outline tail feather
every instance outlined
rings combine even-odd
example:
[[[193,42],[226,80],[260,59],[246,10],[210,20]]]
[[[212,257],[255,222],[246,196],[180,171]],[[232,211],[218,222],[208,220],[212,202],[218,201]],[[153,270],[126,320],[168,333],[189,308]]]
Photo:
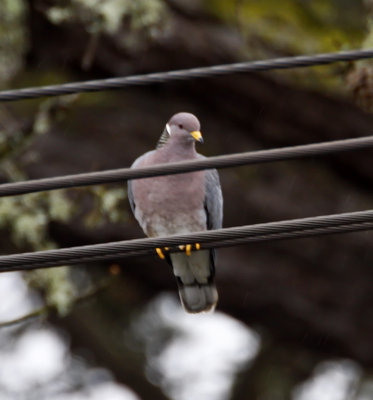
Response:
[[[184,285],[181,283],[179,283],[179,295],[182,303],[186,311],[192,313],[198,313],[198,312],[214,310],[216,306],[218,299],[218,293],[215,284],[211,283],[206,285],[200,285],[196,284],[190,285]]]
[[[195,313],[212,310],[214,309],[218,300],[218,295],[216,287],[213,281],[215,270],[213,252],[206,250],[194,252],[189,256],[183,253],[175,253],[170,255],[171,264],[178,283],[179,293],[181,301],[186,311],[191,313]]]

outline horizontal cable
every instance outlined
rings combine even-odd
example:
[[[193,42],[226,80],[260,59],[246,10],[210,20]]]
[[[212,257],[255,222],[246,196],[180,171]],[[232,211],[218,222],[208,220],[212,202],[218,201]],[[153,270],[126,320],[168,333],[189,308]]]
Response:
[[[318,156],[338,152],[362,149],[373,146],[373,136],[367,136],[358,138],[295,146],[274,149],[240,153],[205,158],[174,163],[162,164],[155,166],[144,168],[132,169],[128,168],[95,172],[40,179],[21,182],[9,183],[0,185],[0,197],[14,195],[57,189],[73,187],[117,182],[134,179],[187,172],[205,169],[220,168],[278,161],[303,157]]]
[[[132,86],[166,82],[226,75],[230,74],[247,72],[286,69],[298,67],[305,67],[328,64],[340,61],[351,61],[361,59],[373,58],[373,50],[356,50],[354,51],[349,51],[281,58],[258,61],[254,61],[204,67],[157,73],[130,76],[126,77],[95,80],[29,88],[0,91],[0,101],[10,101],[34,98],[45,96],[53,96],[70,94],[84,92],[92,92],[96,91],[114,89]]]
[[[237,245],[252,242],[296,238],[336,233],[373,229],[373,210],[298,219],[236,227],[164,237],[139,239],[52,250],[28,253],[0,256],[0,272],[50,267],[69,264],[75,264],[85,262],[102,261],[151,254],[155,255],[154,248],[159,247],[169,247],[171,252],[180,251],[177,246],[181,244],[192,243],[200,243],[203,249]]]

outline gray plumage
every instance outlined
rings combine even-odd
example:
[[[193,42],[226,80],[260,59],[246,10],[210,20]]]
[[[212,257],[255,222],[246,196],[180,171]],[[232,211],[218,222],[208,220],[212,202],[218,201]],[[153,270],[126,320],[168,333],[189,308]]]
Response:
[[[128,181],[128,196],[133,213],[147,236],[151,237],[190,233],[210,229],[217,229],[222,227],[222,208],[223,202],[218,173],[215,169]],[[173,253],[166,256],[172,267],[178,283],[180,297],[183,305],[188,312],[199,312],[214,309],[218,299],[217,291],[214,283],[215,265],[214,250],[200,250],[191,252],[190,257],[184,253]],[[133,163],[132,168],[140,168],[162,163],[175,162],[190,159],[203,158],[195,149],[195,140],[202,142],[199,120],[192,114],[186,113],[178,113],[173,116],[167,124],[155,150],[148,152],[141,156]]]

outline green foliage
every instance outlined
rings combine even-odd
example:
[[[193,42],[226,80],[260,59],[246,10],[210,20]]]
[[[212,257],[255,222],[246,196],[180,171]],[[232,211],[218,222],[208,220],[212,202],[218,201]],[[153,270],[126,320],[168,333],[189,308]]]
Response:
[[[124,188],[98,187],[80,189],[70,193],[66,190],[35,193],[19,196],[0,198],[0,231],[8,233],[9,239],[18,249],[45,250],[56,248],[57,244],[49,237],[49,224],[54,221],[67,223],[79,214],[83,216],[81,222],[86,222],[88,227],[95,228],[102,225],[106,222],[118,222],[126,219],[125,207],[123,203],[126,199],[126,192]],[[10,181],[27,179],[23,171],[21,159],[25,158],[34,160],[39,157],[32,149],[32,144],[38,136],[48,134],[53,126],[61,122],[67,115],[68,110],[73,106],[78,107],[77,100],[81,97],[74,95],[48,99],[40,102],[31,127],[28,131],[20,129],[12,115],[4,108],[0,108],[0,153],[0,163],[2,172]],[[76,295],[76,289],[73,281],[70,277],[70,268],[66,267],[35,270],[24,275],[30,285],[42,291],[48,309],[53,307],[61,315],[68,313],[75,301]],[[75,200],[78,195],[90,196],[92,207],[88,210],[82,210],[80,202]]]
[[[126,205],[124,204],[127,200],[127,193],[122,184],[122,187],[117,187],[111,188],[104,186],[95,186],[84,190],[93,196],[94,205],[90,212],[86,215],[85,220],[86,226],[92,228],[102,226],[105,222],[118,223],[127,221]]]
[[[66,197],[65,191],[58,191],[35,193],[21,196],[0,198],[0,228],[1,230],[10,232],[10,237],[13,243],[19,248],[30,248],[34,250],[45,250],[55,248],[56,244],[49,238],[48,231],[48,226],[51,221],[66,221],[70,219],[74,213],[73,203]],[[73,302],[73,285],[69,278],[69,270],[66,266],[60,268],[36,270],[24,275],[31,285],[39,289],[42,289],[45,294],[45,300],[47,305],[56,309],[59,314],[65,314],[69,309]]]
[[[230,23],[237,24],[244,37],[247,41],[249,53],[266,52],[270,49],[276,50],[290,54],[330,51],[339,48],[356,44],[360,41],[364,32],[364,23],[362,5],[360,1],[352,0],[348,1],[322,0],[305,1],[297,0],[283,0],[280,5],[277,0],[264,0],[259,2],[254,0],[245,0],[229,2],[222,0],[205,0],[206,6],[216,15]]]
[[[205,5],[208,10],[238,29],[245,44],[246,56],[251,59],[259,59],[282,56],[336,51],[359,47],[365,31],[365,17],[361,0],[315,0],[311,1],[295,0],[284,0],[280,2],[273,0],[238,0],[230,2],[222,0],[205,0]],[[345,91],[345,82],[344,71],[338,70],[335,65],[321,67],[283,71],[271,74],[288,80],[295,84],[325,91]]]
[[[20,196],[0,198],[0,229],[7,229],[14,244],[21,248],[30,247],[34,250],[42,250],[54,248],[55,244],[49,239],[48,232],[48,226],[51,221],[68,221],[74,214],[74,208],[73,204],[66,196],[64,190],[47,192],[35,193]]]
[[[0,0],[0,85],[3,85],[19,71],[23,63],[23,57],[28,45],[27,36],[27,26],[25,23],[25,17],[27,13],[27,2],[20,0]]]
[[[84,24],[87,30],[91,33],[103,32],[109,34],[113,34],[117,32],[125,18],[130,19],[131,28],[135,30],[143,30],[151,33],[153,29],[159,25],[163,19],[165,15],[166,8],[162,0],[139,0],[135,1],[127,0],[68,0],[63,5],[59,4],[51,7],[46,10],[46,14],[50,21],[55,24],[76,21]]]
[[[34,250],[46,250],[56,248],[56,243],[49,238],[48,227],[51,221],[68,222],[81,211],[66,190],[53,191],[29,194],[20,196],[0,198],[0,230],[9,232],[11,241],[19,248],[30,248]],[[44,292],[46,305],[55,309],[61,316],[69,312],[75,301],[77,295],[75,285],[70,278],[70,268],[65,266],[58,268],[33,270],[24,276],[30,285]],[[106,221],[117,222],[126,220],[127,216],[123,202],[126,200],[126,191],[122,188],[108,188],[100,186],[92,190],[80,189],[93,198],[93,207],[85,218],[86,226],[92,229],[103,225]]]
[[[70,105],[71,105],[79,98],[80,94],[74,94],[70,95],[60,96],[57,98],[47,99],[40,104],[39,111],[36,115],[34,120],[33,129],[34,133],[40,135],[49,132],[52,126],[61,121],[66,116],[66,112]]]
[[[62,316],[68,314],[75,301],[76,294],[76,290],[75,286],[70,278],[70,268],[65,266],[49,269],[38,269],[33,271],[25,276],[26,280],[30,286],[41,290],[45,296],[45,301],[48,307],[49,308],[53,308]]]

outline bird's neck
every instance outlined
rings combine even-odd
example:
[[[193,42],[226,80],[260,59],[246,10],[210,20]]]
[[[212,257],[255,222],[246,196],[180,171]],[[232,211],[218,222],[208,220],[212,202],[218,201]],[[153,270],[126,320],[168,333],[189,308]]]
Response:
[[[183,140],[179,138],[173,138],[172,135],[162,149],[166,153],[168,154],[169,158],[174,161],[195,158],[197,154],[195,148],[195,142],[188,140]]]

